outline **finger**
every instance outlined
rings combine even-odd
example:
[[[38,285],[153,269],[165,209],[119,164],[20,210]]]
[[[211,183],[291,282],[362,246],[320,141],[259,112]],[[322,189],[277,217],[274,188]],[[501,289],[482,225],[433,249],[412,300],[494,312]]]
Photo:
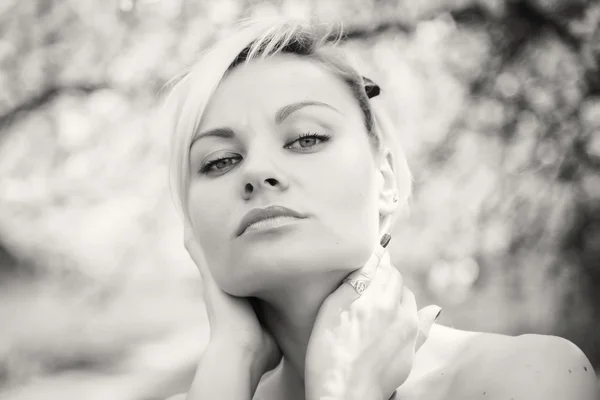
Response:
[[[421,309],[418,313],[419,321],[419,327],[417,340],[415,348],[416,353],[421,347],[428,339],[433,325],[439,316],[441,312],[442,308],[436,305],[431,305]]]
[[[389,252],[386,252],[383,256],[378,266],[376,275],[370,284],[368,296],[376,296],[378,303],[390,310],[402,308],[402,301],[404,289],[404,280],[402,275],[398,269],[390,263],[390,259]]]
[[[321,309],[328,309],[332,312],[338,313],[341,311],[349,309],[352,304],[362,295],[372,280],[377,267],[385,253],[385,248],[379,245],[363,266],[349,274],[342,283],[325,301],[328,306]],[[361,285],[356,285],[358,290],[347,281],[349,279],[360,279]],[[384,244],[389,243],[389,238]]]
[[[196,239],[194,231],[192,226],[191,225],[186,223],[184,227],[184,243],[186,248],[190,253],[190,251],[194,251],[197,246],[196,243]]]
[[[379,265],[384,257],[389,255],[386,250],[389,243],[391,239],[391,235],[386,232],[381,238],[378,244],[376,244],[374,252],[370,258],[363,266],[353,273],[364,276],[372,280]]]
[[[184,239],[185,247],[189,254],[192,259],[200,271],[201,275],[206,275],[205,270],[204,254],[198,243],[191,225],[186,224],[184,228]]]
[[[220,291],[208,267],[202,250],[195,236],[193,229],[189,223],[186,223],[184,230],[184,234],[185,246],[189,254],[200,273],[201,277],[201,280],[204,292],[205,301],[210,302],[210,298],[213,296],[214,292]]]
[[[409,318],[407,322],[414,323],[418,327],[418,316],[416,299],[414,293],[407,287],[405,285],[402,289],[402,297],[400,301],[401,307],[401,312]]]
[[[357,296],[354,296],[354,300],[360,296],[364,290],[368,287],[374,278],[380,264],[384,257],[389,264],[389,255],[386,250],[387,247],[391,239],[391,235],[387,233],[382,236],[379,242],[375,247],[375,249],[367,261],[363,266],[352,272],[346,277],[346,280],[354,281],[358,281],[363,284],[354,288],[348,284],[349,287],[353,289]]]
[[[344,304],[349,305],[360,297],[369,286],[377,274],[379,264],[386,253],[385,248],[378,247],[371,255],[364,266],[350,273],[344,280],[344,281],[337,291],[339,296],[344,300]]]

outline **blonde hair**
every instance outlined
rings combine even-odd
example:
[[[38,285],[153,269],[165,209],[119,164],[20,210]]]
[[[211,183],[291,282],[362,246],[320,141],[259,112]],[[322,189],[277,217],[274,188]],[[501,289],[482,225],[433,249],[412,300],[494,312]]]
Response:
[[[397,211],[408,211],[408,201],[412,192],[412,177],[393,126],[385,114],[382,104],[376,105],[377,100],[369,99],[365,91],[363,79],[337,46],[342,35],[342,29],[336,36],[332,26],[306,21],[286,20],[280,17],[277,20],[269,19],[256,19],[244,20],[237,25],[232,33],[219,40],[206,50],[192,67],[173,79],[166,85],[170,90],[165,105],[168,128],[171,132],[170,184],[176,208],[183,218],[187,219],[187,185],[189,178],[189,152],[192,138],[199,126],[207,104],[219,84],[229,71],[239,65],[257,59],[264,59],[278,54],[289,53],[310,59],[328,68],[348,84],[359,103],[363,112],[366,129],[374,149],[381,151],[386,147],[392,154],[394,163],[393,167],[397,178],[398,200],[402,206]]]

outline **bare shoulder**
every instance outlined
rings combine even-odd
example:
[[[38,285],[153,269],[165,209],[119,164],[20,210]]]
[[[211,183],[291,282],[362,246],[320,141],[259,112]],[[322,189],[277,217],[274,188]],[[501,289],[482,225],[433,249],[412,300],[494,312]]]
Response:
[[[539,400],[569,399],[578,400],[600,400],[600,391],[594,370],[588,359],[578,347],[566,339],[554,336],[533,334],[514,336],[461,330],[435,324],[427,341],[416,355],[414,367],[408,379],[398,390],[400,398],[441,400],[454,399],[468,400],[472,399],[503,400],[517,399]]]
[[[485,333],[474,336],[467,347],[451,391],[456,395],[460,394],[462,399],[479,398],[484,395],[489,399],[515,399],[524,398],[532,400],[541,399],[548,400],[561,399],[593,400],[599,398],[600,391],[594,369],[582,351],[570,341],[557,336],[530,334],[513,337],[511,336]]]
[[[431,329],[429,337],[416,354],[412,371],[407,379],[397,390],[398,398],[410,400],[424,399],[435,400],[441,400],[450,399],[449,395],[456,380],[460,380],[460,372],[464,363],[466,350],[475,339],[484,334],[477,332],[465,331],[438,324],[434,324]]]

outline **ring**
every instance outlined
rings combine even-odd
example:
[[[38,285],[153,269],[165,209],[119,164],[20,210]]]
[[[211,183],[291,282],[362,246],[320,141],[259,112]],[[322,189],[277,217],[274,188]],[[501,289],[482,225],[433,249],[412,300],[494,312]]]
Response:
[[[357,294],[362,295],[362,294],[366,289],[368,285],[364,280],[358,279],[344,278],[343,282],[347,283],[354,288],[357,293]]]

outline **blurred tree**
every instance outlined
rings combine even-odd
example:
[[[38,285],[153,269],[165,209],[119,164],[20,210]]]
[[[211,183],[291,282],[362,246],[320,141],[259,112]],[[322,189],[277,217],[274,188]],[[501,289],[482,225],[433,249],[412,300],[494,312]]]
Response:
[[[199,49],[239,18],[260,14],[316,15],[324,20],[341,19],[345,27],[344,44],[369,76],[380,82],[415,174],[416,187],[411,219],[398,228],[396,244],[411,243],[392,249],[396,261],[419,289],[420,296],[440,302],[454,326],[516,334],[527,332],[550,333],[570,338],[586,352],[596,367],[600,365],[600,216],[600,2],[577,0],[392,0],[264,1],[126,0],[99,2],[68,0],[7,1],[0,4],[0,185],[0,266],[11,271],[18,259],[35,258],[37,268],[71,269],[88,279],[112,287],[125,288],[121,282],[156,271],[162,278],[186,262],[166,187],[167,136],[152,121],[158,91],[168,79],[194,60]]]
[[[17,272],[18,263],[14,256],[8,252],[8,251],[4,246],[0,246],[0,276],[4,280],[7,275],[11,275]]]

